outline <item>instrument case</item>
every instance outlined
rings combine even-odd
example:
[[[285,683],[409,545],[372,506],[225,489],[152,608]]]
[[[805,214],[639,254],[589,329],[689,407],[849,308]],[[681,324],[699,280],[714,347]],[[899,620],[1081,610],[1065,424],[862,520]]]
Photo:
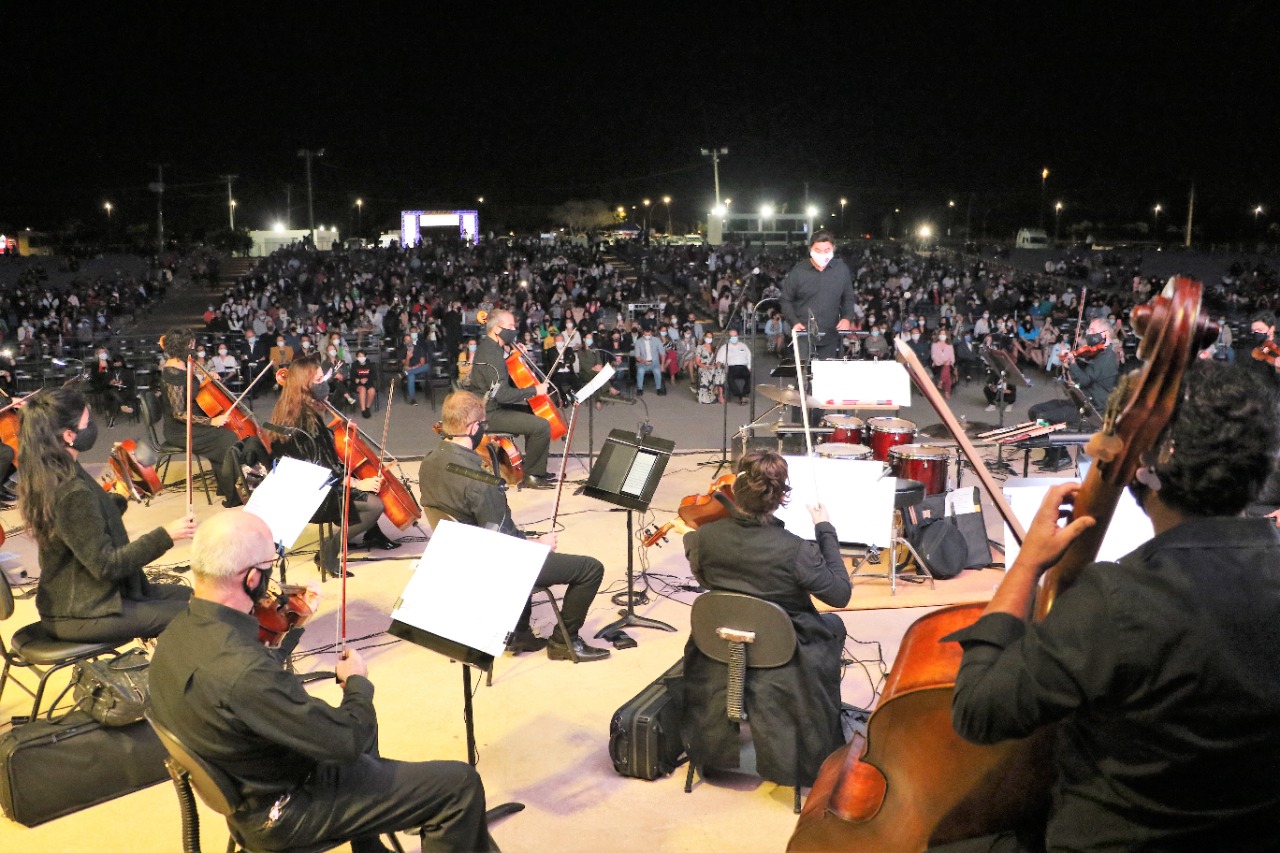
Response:
[[[155,733],[145,721],[114,728],[104,727],[81,711],[74,711],[53,723],[43,719],[16,726],[0,737],[0,808],[5,816],[29,828],[155,784],[169,777],[164,762],[167,753]]]
[[[684,751],[680,730],[680,711],[672,692],[672,683],[683,680],[683,657],[663,674],[615,712],[610,723],[609,750],[616,772],[623,776],[651,780],[669,774],[682,762]]]

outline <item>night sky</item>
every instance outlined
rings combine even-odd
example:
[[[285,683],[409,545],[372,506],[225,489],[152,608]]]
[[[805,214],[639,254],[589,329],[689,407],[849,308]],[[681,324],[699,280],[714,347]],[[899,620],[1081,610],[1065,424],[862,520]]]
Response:
[[[886,212],[938,220],[955,199],[954,225],[987,223],[993,237],[1039,217],[1040,169],[1048,166],[1047,206],[1064,201],[1063,227],[1082,218],[1119,222],[1149,219],[1155,202],[1164,205],[1163,226],[1185,220],[1188,186],[1196,184],[1197,218],[1212,237],[1250,234],[1255,205],[1280,214],[1277,15],[1266,2],[1132,4],[960,4],[792,4],[540,4],[505,13],[502,4],[474,4],[470,15],[422,3],[414,13],[370,3],[289,5],[221,3],[199,10],[126,4],[9,11],[1,37],[7,62],[0,227],[54,229],[77,220],[102,228],[104,200],[114,203],[114,228],[154,222],[156,163],[165,164],[167,226],[196,232],[226,224],[226,174],[236,174],[237,225],[259,228],[281,219],[291,183],[294,226],[306,225],[305,175],[299,149],[326,149],[313,171],[317,223],[356,226],[355,198],[362,198],[364,231],[395,227],[398,209],[471,206],[483,195],[482,228],[536,224],[538,211],[569,199],[599,199],[613,206],[671,194],[676,231],[690,228],[712,203],[712,170],[700,147],[727,146],[720,183],[738,210],[768,201],[799,213],[806,198],[830,211],[846,196],[848,230],[878,230]]]

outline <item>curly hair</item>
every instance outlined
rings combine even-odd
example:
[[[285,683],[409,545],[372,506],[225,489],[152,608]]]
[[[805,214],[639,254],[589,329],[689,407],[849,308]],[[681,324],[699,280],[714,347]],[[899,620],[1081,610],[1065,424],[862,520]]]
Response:
[[[736,478],[733,487],[734,500],[744,513],[760,519],[774,512],[787,501],[791,488],[788,483],[788,466],[783,457],[774,451],[760,450],[747,453],[738,461]]]
[[[196,336],[187,328],[174,328],[165,333],[161,340],[164,354],[170,358],[185,360],[194,346]]]
[[[1278,440],[1276,394],[1260,377],[1243,368],[1214,361],[1198,360],[1184,376],[1178,410],[1157,444],[1153,469],[1160,481],[1160,498],[1164,503],[1184,513],[1197,516],[1222,516],[1240,513],[1257,494],[1275,464]]]

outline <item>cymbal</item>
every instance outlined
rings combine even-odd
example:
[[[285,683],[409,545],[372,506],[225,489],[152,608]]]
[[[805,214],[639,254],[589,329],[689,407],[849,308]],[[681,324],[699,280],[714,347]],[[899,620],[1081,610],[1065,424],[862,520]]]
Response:
[[[780,404],[799,407],[805,405],[809,408],[822,408],[819,402],[811,396],[803,395],[797,390],[793,388],[779,388],[775,386],[766,384],[760,384],[756,386],[756,391],[768,399]]]
[[[949,439],[953,437],[945,424],[938,423],[929,425],[919,429],[917,434],[935,439]],[[994,425],[976,422],[962,422],[961,426],[965,434],[971,438],[996,428]]]

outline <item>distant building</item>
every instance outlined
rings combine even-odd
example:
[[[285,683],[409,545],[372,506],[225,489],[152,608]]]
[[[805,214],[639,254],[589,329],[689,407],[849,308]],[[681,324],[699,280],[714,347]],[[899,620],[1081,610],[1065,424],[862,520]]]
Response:
[[[280,249],[302,243],[311,233],[309,229],[276,229],[274,230],[258,230],[248,232],[254,243],[249,253],[251,257],[265,257]],[[339,240],[339,234],[336,228],[332,229],[317,228],[315,234],[315,249],[322,251],[331,251]]]
[[[730,212],[723,216],[709,215],[706,240],[709,245],[719,245],[730,240],[739,244],[759,244],[784,245],[792,243],[808,243],[812,221],[806,214],[776,213],[766,217],[759,213],[738,213]]]

